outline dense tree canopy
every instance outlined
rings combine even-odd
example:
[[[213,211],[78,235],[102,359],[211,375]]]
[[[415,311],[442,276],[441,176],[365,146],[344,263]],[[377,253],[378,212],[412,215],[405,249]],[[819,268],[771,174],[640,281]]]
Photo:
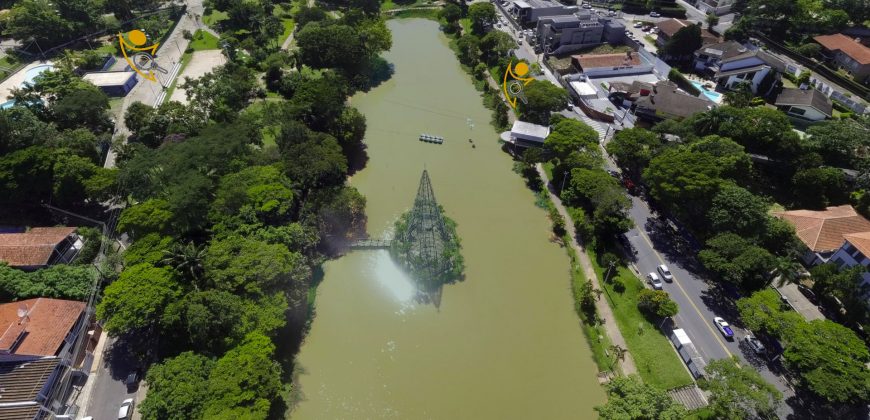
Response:
[[[620,130],[614,135],[612,140],[607,143],[606,148],[607,152],[613,156],[621,167],[628,169],[631,174],[639,174],[647,166],[654,156],[658,155],[663,148],[663,144],[657,135],[650,131],[639,128],[630,128],[632,129]]]
[[[733,233],[721,233],[707,241],[705,248],[699,254],[699,258],[706,268],[712,272],[721,280],[732,283],[746,290],[757,290],[766,285],[770,279],[770,273],[774,267],[777,260],[766,250]]]
[[[125,269],[117,280],[104,289],[103,298],[97,307],[97,317],[105,321],[104,327],[111,335],[116,335],[126,332],[156,327],[164,313],[165,308],[180,297],[181,288],[170,269],[156,267],[150,264],[142,263]]]
[[[549,120],[551,112],[555,112],[566,108],[568,100],[568,94],[564,89],[547,81],[533,81],[524,87],[524,93],[527,99],[528,103],[518,100],[517,103],[517,108],[523,120],[540,124],[546,124]]]
[[[756,369],[750,366],[742,365],[738,366],[735,360],[723,359],[710,361],[705,368],[706,375],[702,385],[711,395],[709,408],[714,414],[716,419],[739,420],[749,418],[764,418],[775,417],[776,409],[782,399],[781,393],[771,384],[764,380]]]
[[[208,378],[214,366],[214,361],[204,356],[191,352],[184,352],[175,357],[167,359],[149,369],[146,378],[149,389],[148,397],[143,401],[139,408],[144,419],[186,420],[196,418],[201,418],[203,404],[209,397],[208,388],[203,385],[208,383]]]
[[[749,330],[767,333],[777,337],[787,337],[791,331],[804,321],[799,313],[789,310],[785,310],[780,296],[774,289],[765,289],[752,293],[751,296],[741,298],[737,302],[737,306],[741,319]]]
[[[685,418],[687,414],[685,408],[674,400],[664,391],[643,383],[639,377],[635,375],[617,376],[605,385],[609,399],[605,405],[594,407],[600,418],[604,420],[644,420],[648,419],[671,420],[680,420]]]
[[[486,2],[477,3],[471,4],[468,9],[468,16],[471,21],[471,25],[472,33],[476,35],[481,35],[485,34],[487,29],[493,25],[497,20],[497,13],[493,4]]]

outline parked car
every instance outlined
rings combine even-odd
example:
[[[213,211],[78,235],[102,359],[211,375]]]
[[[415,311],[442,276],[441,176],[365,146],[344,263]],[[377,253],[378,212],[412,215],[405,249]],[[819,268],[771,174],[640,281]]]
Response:
[[[134,392],[138,386],[139,380],[139,376],[138,371],[135,370],[127,376],[125,380],[125,384],[127,388],[128,393]]]
[[[747,335],[744,339],[744,343],[745,341],[751,350],[752,349],[757,355],[766,356],[766,349],[764,345],[758,339],[751,335]]]
[[[134,405],[134,399],[130,398],[123,401],[119,409],[118,414],[118,420],[126,420],[131,418],[132,416]]]
[[[655,290],[662,290],[663,288],[663,284],[661,280],[657,274],[653,272],[651,272],[647,274],[648,282]]]
[[[643,24],[642,22],[638,22],[634,23],[633,27],[636,28],[640,28],[644,25]]]
[[[617,179],[619,179],[621,176],[619,172],[615,170],[607,170],[607,173],[611,175],[613,177]]]
[[[714,317],[714,323],[719,330],[726,339],[733,340],[734,336],[733,331],[730,326],[725,320],[720,317]]]
[[[673,280],[673,276],[668,267],[664,264],[657,266],[658,273],[659,272],[664,280],[668,282],[672,282]]]
[[[661,14],[657,12],[653,11],[654,12],[651,12],[649,16],[652,17],[661,17]]]
[[[611,10],[611,11],[608,12],[608,16],[613,17],[615,17],[617,15],[616,11]]]
[[[587,3],[582,6],[585,9],[591,9],[592,7],[591,5]]]

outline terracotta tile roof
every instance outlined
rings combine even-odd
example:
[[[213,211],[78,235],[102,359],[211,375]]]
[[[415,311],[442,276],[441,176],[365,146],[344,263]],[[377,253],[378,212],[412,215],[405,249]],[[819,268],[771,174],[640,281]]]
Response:
[[[23,233],[0,233],[0,261],[5,261],[9,266],[16,267],[39,266],[47,265],[57,245],[59,244],[75,231],[76,227],[37,227]]]
[[[571,57],[572,64],[579,69],[604,68],[609,67],[632,66],[639,66],[641,62],[638,54],[630,52],[626,53],[606,54],[576,55]]]
[[[864,45],[852,38],[842,34],[835,34],[831,35],[814,36],[814,40],[830,51],[841,51],[862,65],[870,64],[870,48]]]
[[[47,298],[36,298],[21,301],[8,303],[0,305],[0,353],[35,356],[55,356],[61,350],[64,340],[86,307],[84,302]],[[26,306],[29,314],[23,323],[18,315],[18,309],[22,309]]]
[[[798,237],[808,248],[815,252],[826,252],[835,250],[841,247],[844,241],[844,235],[865,232],[870,232],[870,221],[861,216],[849,205],[830,207],[823,211],[799,210],[775,212],[774,215],[787,221],[794,226]]]
[[[672,18],[667,20],[661,21],[656,24],[660,35],[664,34],[668,39],[681,29],[688,26],[693,25],[693,23],[686,20]],[[704,29],[701,30],[702,45],[718,43],[721,39],[717,36]]]
[[[843,237],[856,248],[865,256],[870,257],[870,232],[862,232],[860,233],[847,234]]]

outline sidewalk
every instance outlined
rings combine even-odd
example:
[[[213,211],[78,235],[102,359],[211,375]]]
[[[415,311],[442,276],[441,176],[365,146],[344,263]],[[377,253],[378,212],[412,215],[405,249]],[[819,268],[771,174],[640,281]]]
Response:
[[[73,402],[79,409],[79,413],[83,414],[87,413],[89,409],[89,405],[98,373],[102,364],[105,348],[108,338],[107,332],[103,329],[93,352],[93,358],[87,380]]]
[[[591,281],[594,288],[601,290],[598,279],[592,266],[591,261],[583,246],[576,240],[577,236],[574,226],[568,214],[559,197],[554,194],[550,187],[550,183],[544,170],[542,164],[537,164],[536,169],[547,188],[550,199],[560,214],[566,221],[565,227],[570,237],[576,239],[571,242],[570,246],[574,247],[584,274],[587,279]],[[612,310],[606,300],[596,299],[595,306],[607,335],[613,345],[617,345],[624,349],[629,349],[619,329]],[[625,357],[621,364],[622,372],[627,375],[638,372],[631,353],[626,351]]]

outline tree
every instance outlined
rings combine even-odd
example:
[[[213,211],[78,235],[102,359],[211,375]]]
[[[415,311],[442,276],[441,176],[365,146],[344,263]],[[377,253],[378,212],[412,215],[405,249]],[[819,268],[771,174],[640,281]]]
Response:
[[[792,179],[792,182],[795,187],[796,194],[795,198],[805,206],[811,208],[821,209],[826,207],[834,202],[841,202],[845,201],[845,177],[842,171],[836,168],[826,167],[818,167],[799,170]]]
[[[191,242],[185,244],[175,243],[170,247],[164,249],[164,254],[163,263],[173,268],[182,276],[191,282],[194,287],[198,289],[200,280],[203,273],[204,248]]]
[[[6,301],[22,300],[37,297],[46,297],[76,300],[86,300],[90,294],[95,280],[95,272],[88,266],[78,266],[62,264],[55,265],[32,272],[26,272],[12,268],[4,263],[0,263],[0,298]]]
[[[303,205],[301,219],[307,224],[317,227],[319,238],[330,238],[330,245],[348,238],[352,238],[365,232],[366,221],[365,208],[367,199],[354,188],[349,186],[344,186],[314,190]]]
[[[638,309],[661,318],[666,318],[675,316],[679,310],[678,306],[669,296],[667,292],[660,290],[642,289],[637,296],[637,303]]]
[[[253,166],[236,173],[225,175],[221,180],[212,202],[209,214],[210,219],[216,223],[223,219],[240,213],[245,206],[255,213],[257,217],[265,223],[279,223],[287,219],[294,202],[294,195],[291,189],[291,182],[276,166]]]
[[[612,345],[608,347],[609,351],[613,353],[614,357],[613,363],[620,361],[625,361],[625,356],[628,352],[628,350],[618,345]],[[613,365],[612,363],[611,368],[612,370]]]
[[[14,5],[5,21],[5,32],[13,38],[24,41],[34,40],[43,48],[48,48],[62,42],[65,38],[70,36],[69,32],[72,28],[72,23],[61,16],[49,0],[24,0]]]
[[[768,205],[766,201],[747,190],[738,186],[729,183],[723,185],[718,193],[714,196],[707,214],[707,218],[715,232],[730,231],[746,237],[752,236],[762,231],[769,217],[767,213]]]
[[[716,133],[729,138],[746,148],[750,152],[774,156],[781,159],[793,156],[800,151],[800,138],[792,129],[791,122],[783,112],[766,107],[755,107],[737,108],[729,106],[719,108],[718,113],[722,114],[721,122]]]
[[[497,20],[497,13],[493,4],[487,2],[485,3],[475,3],[470,5],[468,9],[468,16],[471,22],[472,33],[479,36],[485,34],[488,28],[490,28]]]
[[[721,175],[723,168],[713,155],[706,153],[693,153],[681,147],[667,150],[651,160],[649,165],[643,173],[643,178],[650,187],[652,196],[661,203],[674,203],[668,205],[681,219],[693,224],[701,222],[701,218],[709,207],[709,203],[718,191],[723,182]]]
[[[481,38],[479,45],[482,58],[487,64],[492,65],[498,62],[499,58],[507,56],[510,51],[517,47],[514,40],[510,35],[502,31],[496,30],[491,31]]]
[[[348,171],[347,160],[342,151],[341,147],[335,138],[327,134],[313,132],[309,140],[288,146],[283,152],[285,173],[304,191],[314,188],[342,184]]]
[[[665,44],[661,52],[662,54],[677,60],[682,60],[691,55],[702,46],[701,29],[701,24],[693,24],[679,29]]]
[[[143,263],[147,263],[156,266],[160,266],[165,261],[166,255],[165,251],[175,246],[175,239],[170,236],[163,236],[158,233],[150,233],[138,237],[125,251],[123,255],[124,266],[132,266]]]
[[[302,63],[315,68],[337,68],[349,72],[358,68],[368,57],[363,43],[357,30],[349,26],[336,24],[324,25],[317,23],[305,25],[297,34],[295,39],[298,46]]]
[[[765,289],[753,293],[749,296],[739,299],[736,303],[741,319],[749,330],[768,333],[775,337],[782,338],[789,336],[794,329],[804,321],[800,314],[790,310],[785,310],[780,296],[774,289]]]
[[[710,361],[705,368],[706,375],[701,384],[703,388],[711,393],[709,409],[714,413],[716,419],[739,420],[750,418],[772,418],[776,416],[775,412],[782,398],[781,393],[771,384],[764,380],[755,368],[744,365],[738,366],[738,361],[735,356],[733,359],[721,359]]]
[[[660,153],[664,146],[655,133],[641,128],[631,128],[618,131],[611,140],[606,145],[607,152],[614,157],[620,166],[627,169],[631,174],[639,174],[649,163],[652,158]]]
[[[551,112],[555,112],[565,108],[568,100],[568,95],[565,90],[547,81],[533,81],[524,87],[524,93],[527,99],[528,103],[521,101],[516,102],[518,109],[523,119],[534,123],[545,124],[548,122]]]
[[[254,97],[259,86],[255,75],[252,69],[228,61],[228,63],[218,67],[198,79],[186,79],[181,86],[186,92],[191,104],[195,105],[199,111],[217,121],[232,121],[239,111],[248,105],[249,101]]]
[[[870,373],[864,365],[870,361],[870,353],[864,343],[852,330],[826,319],[800,324],[786,339],[788,343],[783,356],[787,366],[799,373],[802,382],[812,391],[829,402],[842,404],[866,402],[870,396]]]
[[[226,239],[214,240],[207,248],[204,264],[206,278],[218,289],[254,297],[269,293],[280,289],[286,291],[294,306],[302,302],[305,294],[311,273],[302,256],[298,253],[289,251],[281,245],[267,244],[256,240],[239,237],[227,237]]]
[[[144,419],[176,420],[184,420],[196,418],[201,418],[203,404],[210,398],[206,384],[215,363],[207,357],[191,352],[184,352],[175,357],[166,359],[161,363],[155,364],[149,369],[145,378],[148,385],[148,393],[146,398],[141,404],[139,408]]]
[[[171,223],[173,216],[167,201],[156,199],[151,199],[139,204],[134,205],[123,210],[119,219],[117,228],[118,232],[124,233],[128,233],[131,237],[136,238],[152,233],[167,233],[170,229]]]
[[[720,280],[732,283],[746,290],[757,290],[768,284],[770,274],[776,263],[776,259],[766,250],[733,233],[721,233],[708,240],[704,249],[698,254],[703,265],[715,274]]]
[[[97,318],[104,321],[104,327],[111,335],[116,336],[126,333],[156,327],[166,307],[180,297],[181,289],[170,268],[159,268],[147,263],[129,267],[121,273],[120,277],[104,289],[103,299],[98,303],[96,314]]]
[[[281,366],[273,360],[275,346],[269,338],[259,333],[251,333],[241,345],[229,351],[219,359],[210,373],[206,390],[209,397],[203,408],[203,418],[225,418],[266,419],[272,402],[279,397],[281,390]]]
[[[813,290],[816,295],[825,298],[835,297],[845,310],[844,319],[858,324],[866,324],[870,315],[870,309],[867,305],[866,297],[870,291],[870,285],[864,284],[864,279],[867,269],[860,265],[840,271],[835,263],[827,263],[812,268]]]
[[[447,3],[439,12],[439,17],[447,23],[447,27],[456,29],[458,26],[458,22],[462,16],[462,9],[457,5],[453,3]]]
[[[744,108],[752,106],[752,102],[754,98],[750,82],[740,82],[731,90],[725,93],[724,98],[725,102],[730,106],[738,108]]]
[[[712,13],[708,13],[705,18],[705,20],[707,24],[708,30],[712,30],[712,28],[718,24],[720,19],[719,18],[716,14]]]
[[[809,58],[814,58],[818,57],[821,52],[821,46],[816,43],[807,43],[800,46],[795,50],[802,55]]]
[[[580,121],[566,118],[560,121],[554,125],[550,134],[546,139],[544,145],[545,150],[553,156],[561,161],[565,161],[570,154],[579,151],[593,153],[597,153],[598,149],[598,133],[588,125]]]
[[[318,7],[309,7],[304,5],[298,9],[294,17],[296,23],[296,27],[301,29],[306,27],[309,22],[318,22],[330,19],[325,10]]]
[[[606,404],[594,408],[602,420],[642,420],[649,419],[672,420],[680,420],[686,417],[687,413],[684,407],[675,401],[664,391],[643,383],[637,375],[617,376],[605,385],[609,399]]]
[[[460,62],[471,67],[475,66],[479,61],[481,52],[479,48],[480,38],[470,34],[464,34],[457,39],[458,58]]]
[[[109,125],[108,117],[106,112],[109,108],[109,99],[104,93],[93,86],[87,88],[74,90],[51,104],[49,110],[54,120],[61,129],[84,127],[93,130],[100,130]]]
[[[822,122],[811,126],[806,130],[809,135],[807,142],[810,149],[820,154],[826,164],[836,167],[857,168],[865,158],[859,157],[870,150],[870,126],[852,119],[841,119]]]

